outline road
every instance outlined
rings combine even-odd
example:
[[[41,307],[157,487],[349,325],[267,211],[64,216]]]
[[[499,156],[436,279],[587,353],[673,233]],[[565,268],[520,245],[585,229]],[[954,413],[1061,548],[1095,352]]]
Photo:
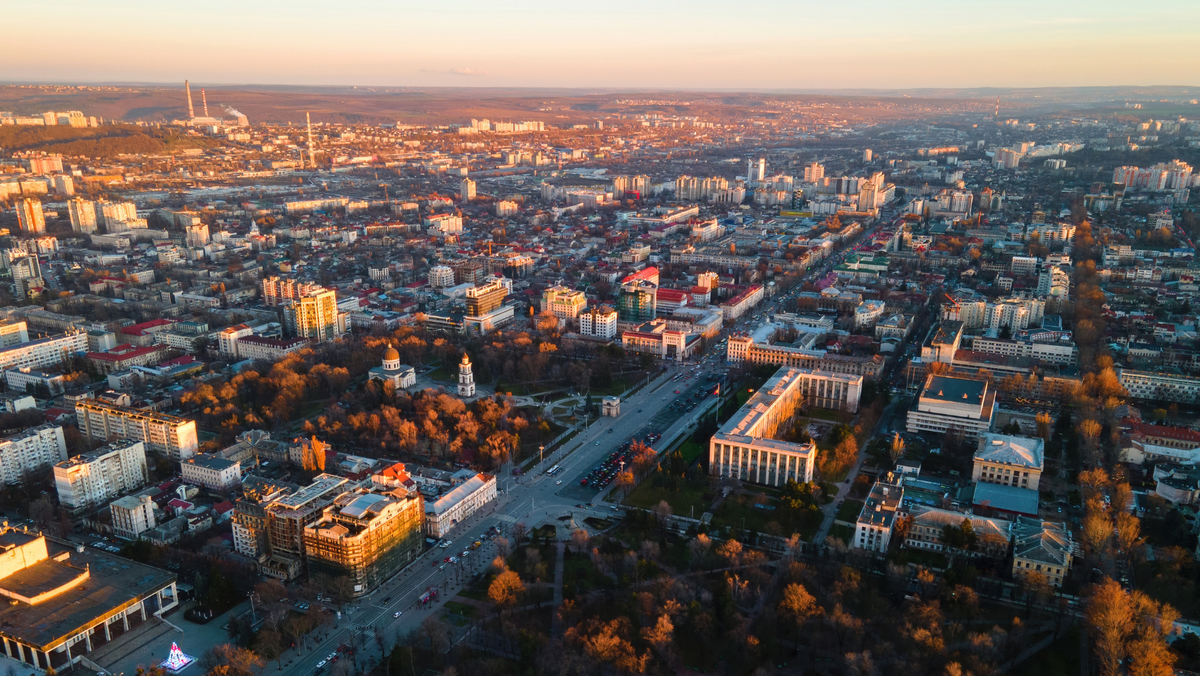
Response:
[[[669,403],[704,384],[703,379],[672,381],[679,372],[692,372],[694,366],[672,366],[622,403],[621,416],[599,419],[562,449],[546,457],[542,464],[524,476],[512,478],[509,470],[497,478],[502,482],[502,493],[494,505],[457,526],[448,536],[452,547],[431,549],[375,591],[358,600],[355,607],[345,612],[335,628],[304,652],[286,652],[282,671],[273,662],[265,668],[267,673],[305,675],[316,673],[318,663],[329,657],[342,643],[351,643],[354,626],[368,627],[385,635],[389,647],[397,635],[415,631],[424,618],[432,615],[465,586],[472,576],[485,570],[497,553],[495,542],[484,540],[480,548],[461,558],[462,551],[495,525],[507,536],[513,523],[524,522],[530,527],[546,522],[583,527],[583,520],[590,516],[611,516],[616,508],[600,503],[608,489],[593,489],[581,496],[576,478],[570,486],[565,478],[587,473],[629,438],[664,420],[674,419],[663,433],[675,434],[692,426],[703,408],[677,415],[669,412]],[[437,600],[418,609],[417,599],[430,588],[438,590]],[[555,478],[543,473],[555,463],[565,468]],[[461,557],[459,564],[443,564],[443,559],[453,554]],[[596,505],[580,509],[575,505],[595,501]],[[561,516],[573,514],[573,520],[558,521]],[[373,639],[364,652],[372,653]],[[688,390],[679,386],[686,381]]]

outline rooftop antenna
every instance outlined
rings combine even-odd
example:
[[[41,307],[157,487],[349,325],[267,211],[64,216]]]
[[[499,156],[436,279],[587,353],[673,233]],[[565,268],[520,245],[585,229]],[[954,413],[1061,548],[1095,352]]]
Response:
[[[315,157],[313,148],[313,144],[311,128],[311,121],[310,114],[306,111],[306,118],[307,134],[310,169],[315,169]]]
[[[204,88],[201,89],[202,99],[202,106],[204,117],[208,117],[209,115],[206,97],[206,93]]]
[[[188,106],[188,115],[189,119],[195,118],[194,111],[192,99],[190,90],[190,86],[189,81],[185,79],[185,89]]]

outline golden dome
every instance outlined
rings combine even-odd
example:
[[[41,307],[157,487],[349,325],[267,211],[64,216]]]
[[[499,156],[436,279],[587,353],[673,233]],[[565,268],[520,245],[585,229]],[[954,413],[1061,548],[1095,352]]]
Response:
[[[383,356],[383,361],[399,361],[400,356],[397,350],[389,344],[389,345]]]

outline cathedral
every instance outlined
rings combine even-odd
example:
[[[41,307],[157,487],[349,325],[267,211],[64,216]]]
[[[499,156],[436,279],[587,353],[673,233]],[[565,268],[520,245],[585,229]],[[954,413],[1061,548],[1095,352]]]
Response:
[[[383,356],[382,365],[371,369],[369,373],[369,379],[391,382],[396,389],[403,389],[413,386],[416,380],[414,368],[400,363],[400,357],[398,352],[393,346],[389,345]]]

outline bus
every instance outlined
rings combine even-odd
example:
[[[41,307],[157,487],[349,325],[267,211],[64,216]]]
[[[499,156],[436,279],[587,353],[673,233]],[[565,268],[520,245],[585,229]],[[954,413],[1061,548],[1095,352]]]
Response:
[[[546,475],[553,476],[562,470],[561,465],[555,465],[546,472]]]

